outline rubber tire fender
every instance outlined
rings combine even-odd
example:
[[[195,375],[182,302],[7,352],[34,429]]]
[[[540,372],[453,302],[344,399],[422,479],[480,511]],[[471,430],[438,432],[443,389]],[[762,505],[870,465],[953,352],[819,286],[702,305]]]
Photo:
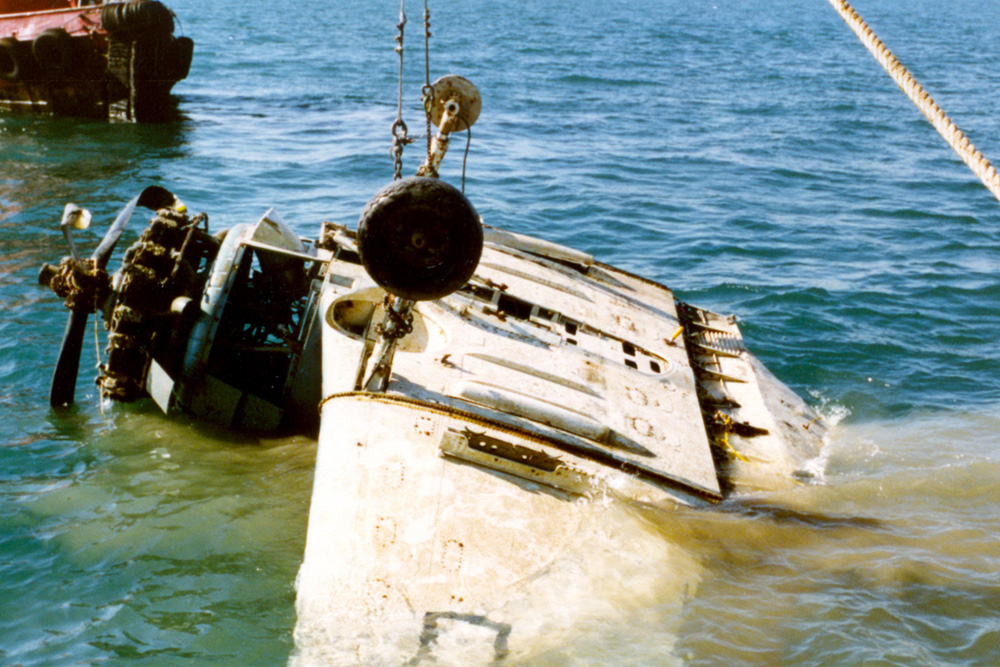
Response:
[[[185,79],[188,75],[193,56],[194,42],[189,37],[181,36],[171,42],[167,55],[166,75],[169,80],[179,81]]]
[[[51,78],[63,78],[71,74],[75,66],[73,38],[64,30],[60,28],[51,28],[44,31],[35,38],[32,44],[32,52],[35,60],[45,75]]]
[[[110,33],[117,34],[137,33],[143,31],[149,30],[158,34],[167,35],[172,34],[174,27],[173,12],[158,0],[131,0],[122,4],[108,5],[101,10],[101,26]]]
[[[16,39],[11,37],[0,38],[0,79],[14,83],[21,81],[26,77],[29,68],[23,44]]]
[[[392,294],[411,300],[433,300],[447,295],[462,287],[472,276],[479,262],[483,245],[483,234],[479,217],[474,207],[460,191],[437,178],[411,177],[394,182],[380,190],[362,212],[358,227],[358,248],[365,268],[375,282]]]

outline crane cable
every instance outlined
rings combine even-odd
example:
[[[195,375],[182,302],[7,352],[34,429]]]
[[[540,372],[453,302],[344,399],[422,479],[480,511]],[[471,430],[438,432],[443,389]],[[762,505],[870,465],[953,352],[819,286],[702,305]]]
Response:
[[[853,7],[845,0],[828,0],[867,49],[951,147],[998,200],[1000,200],[1000,176],[990,162],[972,143],[968,138],[952,121],[864,21]]]

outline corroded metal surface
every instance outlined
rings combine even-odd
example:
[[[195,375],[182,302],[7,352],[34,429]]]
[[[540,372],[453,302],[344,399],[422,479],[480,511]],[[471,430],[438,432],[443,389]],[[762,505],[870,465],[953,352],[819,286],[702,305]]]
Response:
[[[476,122],[481,112],[482,102],[479,91],[469,80],[457,75],[447,75],[432,83],[433,96],[429,106],[429,111],[432,124],[446,134],[453,132],[466,131]]]
[[[478,118],[481,110],[481,96],[475,86],[465,78],[457,75],[448,75],[437,80],[431,87],[424,99],[425,108],[429,121],[438,129],[429,147],[426,160],[417,171],[418,176],[436,177],[441,163],[448,149],[450,134],[457,131],[468,131]]]
[[[190,218],[185,214],[165,209],[158,212],[139,238],[126,252],[118,282],[116,296],[108,321],[107,360],[97,381],[103,396],[120,401],[132,401],[144,395],[149,364],[155,349],[168,343],[172,328],[163,326],[164,322],[184,312],[171,314],[175,299],[198,297],[205,281],[205,260],[214,253],[216,242],[199,226],[203,221],[201,217]]]

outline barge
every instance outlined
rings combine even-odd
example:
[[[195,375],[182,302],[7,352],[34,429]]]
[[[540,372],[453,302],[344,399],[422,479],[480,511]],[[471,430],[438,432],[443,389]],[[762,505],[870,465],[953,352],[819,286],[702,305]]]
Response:
[[[140,122],[162,122],[171,118],[173,109],[170,96],[173,86],[188,75],[194,46],[190,37],[174,35],[174,12],[157,0],[130,0],[126,2],[90,2],[86,0],[7,0],[0,5],[0,109]]]

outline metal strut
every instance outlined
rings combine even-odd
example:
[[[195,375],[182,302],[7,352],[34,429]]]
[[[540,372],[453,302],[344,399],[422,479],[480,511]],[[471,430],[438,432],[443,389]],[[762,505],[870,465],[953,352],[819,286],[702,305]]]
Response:
[[[450,620],[486,628],[496,633],[493,644],[494,654],[494,663],[502,662],[509,654],[508,639],[512,628],[510,624],[492,621],[488,617],[474,614],[448,611],[444,612],[425,612],[420,639],[420,647],[416,655],[406,665],[417,665],[425,661],[436,663],[431,651],[441,631],[438,625],[439,620]]]
[[[366,343],[367,354],[362,355],[356,388],[376,393],[385,391],[391,374],[393,360],[398,342],[412,331],[412,308],[415,301],[387,295],[384,303],[385,317],[382,322],[376,325],[373,333],[377,336],[371,350]]]

